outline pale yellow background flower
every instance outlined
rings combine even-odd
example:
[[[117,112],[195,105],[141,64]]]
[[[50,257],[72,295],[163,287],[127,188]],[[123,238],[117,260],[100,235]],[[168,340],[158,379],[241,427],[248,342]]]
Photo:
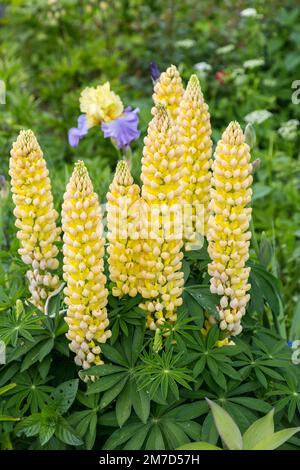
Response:
[[[82,91],[80,99],[80,108],[81,112],[86,114],[87,118],[88,126],[92,127],[103,122],[108,122],[117,118],[123,113],[124,107],[122,102],[119,96],[110,90],[110,83],[106,82],[104,85],[100,85],[96,87],[87,87]]]

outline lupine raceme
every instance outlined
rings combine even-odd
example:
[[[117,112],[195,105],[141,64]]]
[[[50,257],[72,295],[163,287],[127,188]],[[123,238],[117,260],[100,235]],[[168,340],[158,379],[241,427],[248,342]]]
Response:
[[[250,297],[248,293],[250,286],[248,280],[250,268],[245,266],[249,256],[249,249],[251,234],[248,230],[251,216],[251,208],[247,207],[251,200],[252,166],[250,162],[250,148],[246,142],[240,125],[236,122],[231,122],[223,134],[222,139],[218,142],[212,167],[213,171],[211,198],[211,203],[210,207],[212,212],[209,221],[208,239],[209,243],[208,251],[212,261],[207,268],[211,278],[211,292],[217,294],[221,297],[219,307],[220,329],[229,335],[237,335],[242,331],[241,320],[245,313],[246,307]]]
[[[26,273],[29,283],[29,289],[31,293],[31,302],[43,312],[47,297],[58,288],[60,282],[58,276],[52,272],[60,266],[57,259],[58,249],[55,244],[59,240],[60,229],[56,225],[57,213],[54,208],[50,180],[48,176],[48,172],[42,151],[33,132],[29,130],[22,130],[13,145],[11,151],[10,165],[11,187],[15,206],[14,213],[18,230],[17,236],[20,242],[19,253],[24,263],[31,267]]]
[[[139,285],[139,260],[141,249],[141,242],[139,239],[139,211],[140,189],[133,181],[127,162],[123,160],[118,163],[113,181],[109,189],[107,196],[107,220],[109,245],[108,249],[110,278],[114,285],[112,292],[113,295],[120,298],[127,294],[132,297],[137,296]]]
[[[181,210],[180,199],[185,187],[183,179],[184,172],[182,150],[178,143],[178,133],[175,124],[171,119],[165,106],[157,104],[154,112],[154,116],[149,125],[143,153],[141,178],[143,183],[142,190],[142,196],[147,216],[143,218],[143,226],[141,230],[142,244],[142,252],[140,258],[141,270],[140,274],[141,282],[140,291],[144,299],[149,299],[140,306],[147,311],[147,324],[150,329],[155,329],[165,321],[176,322],[176,310],[182,303],[183,272],[181,271],[182,255],[181,249],[183,245],[181,227],[181,220],[177,221],[177,216],[181,217]]]
[[[185,224],[185,239],[196,242],[196,233],[202,235],[207,232],[207,225],[209,214],[208,206],[210,198],[211,178],[211,159],[212,147],[210,117],[207,105],[204,100],[199,81],[196,75],[192,75],[179,105],[179,111],[177,120],[179,135],[179,141],[184,150],[185,170],[185,174],[184,179],[187,183],[185,193],[183,197],[186,207],[186,215],[188,219]]]
[[[107,299],[106,278],[103,272],[104,241],[102,235],[101,213],[98,198],[95,192],[86,168],[82,162],[77,162],[74,170],[66,189],[62,210],[63,245],[64,263],[64,278],[66,282],[65,293],[65,302],[68,308],[65,320],[69,328],[66,335],[70,342],[69,348],[76,354],[75,359],[76,364],[86,369],[94,364],[98,365],[103,363],[100,357],[101,348],[100,344],[105,342],[111,335],[106,309]]]
[[[179,105],[184,93],[184,90],[181,78],[176,66],[172,65],[164,72],[162,72],[154,87],[153,99],[154,103],[161,103],[166,107],[170,114],[171,118],[175,120],[177,118],[179,110]]]

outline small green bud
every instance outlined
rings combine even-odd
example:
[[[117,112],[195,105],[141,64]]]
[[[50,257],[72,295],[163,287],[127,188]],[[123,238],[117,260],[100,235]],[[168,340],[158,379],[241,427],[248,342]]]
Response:
[[[250,123],[249,122],[246,126],[244,134],[246,143],[251,147],[249,148],[253,148],[256,142],[256,133],[254,128],[252,124]]]
[[[155,334],[153,348],[154,352],[158,353],[161,350],[163,346],[162,339],[162,331],[160,329],[156,329]]]
[[[19,299],[16,302],[16,317],[18,318],[25,313],[23,302]]]

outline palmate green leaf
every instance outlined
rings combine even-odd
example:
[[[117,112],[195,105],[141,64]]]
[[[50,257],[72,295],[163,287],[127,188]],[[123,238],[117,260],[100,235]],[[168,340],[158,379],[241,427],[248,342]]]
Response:
[[[216,308],[219,303],[219,296],[215,294],[211,294],[209,286],[203,285],[198,285],[194,286],[185,286],[184,291],[189,293],[204,310],[218,319],[218,313]],[[192,311],[192,316],[196,316],[195,315]]]
[[[133,408],[136,414],[143,423],[146,423],[148,419],[150,411],[150,400],[149,393],[147,393],[147,390],[142,389],[138,389],[138,385],[135,381],[131,381],[131,390],[132,402]]]
[[[218,432],[216,428],[211,410],[210,410],[208,414],[206,416],[204,420],[202,425],[201,438],[203,441],[207,441],[211,443],[212,444],[216,444],[218,440],[219,436]]]
[[[23,432],[27,437],[31,437],[37,435],[39,431],[41,420],[41,416],[39,413],[35,413],[30,416],[23,419],[22,419],[20,423],[18,423],[15,429],[16,434],[19,435]]]
[[[194,443],[189,443],[179,447],[175,450],[222,450],[222,449],[207,442],[192,442]]]
[[[126,442],[133,436],[137,434],[143,429],[144,429],[145,425],[139,421],[135,422],[134,422],[127,424],[121,428],[117,430],[108,438],[103,447],[103,450],[111,450],[115,449],[119,446],[120,446]]]
[[[89,450],[93,448],[95,442],[97,429],[97,423],[98,419],[97,410],[91,409],[86,410],[73,413],[68,419],[68,422],[72,429],[75,429],[76,433],[85,443],[85,448]]]
[[[102,377],[119,372],[123,372],[126,371],[126,368],[118,366],[108,364],[104,364],[102,365],[98,365],[90,367],[89,369],[80,371],[80,373],[83,377],[86,376],[91,376]]]
[[[300,299],[299,299],[295,307],[295,309],[292,318],[292,322],[290,332],[290,339],[291,341],[296,340],[300,338]]]
[[[271,407],[271,405],[259,399],[258,399],[251,397],[233,397],[229,399],[231,400],[230,401],[246,407],[253,410],[258,411],[265,413],[269,411]]]
[[[277,432],[264,438],[251,449],[252,450],[273,450],[279,447],[291,438],[292,436],[300,431],[300,427],[296,427],[294,428],[284,429]]]
[[[49,394],[53,389],[53,387],[47,386],[47,380],[42,379],[36,370],[32,371],[26,371],[15,376],[16,386],[12,392],[8,392],[9,395],[7,403],[7,407],[14,407],[18,409],[24,414],[30,408],[31,413],[35,413],[44,408],[48,400]]]
[[[268,414],[261,418],[255,421],[246,431],[243,436],[243,449],[248,450],[252,449],[263,439],[273,434],[274,432],[274,408]]]
[[[144,442],[149,431],[150,426],[144,426],[143,428],[139,430],[139,432],[132,436],[127,442],[123,448],[125,450],[140,450]],[[163,450],[165,446],[159,448],[159,449]]]
[[[163,420],[163,429],[164,435],[167,440],[169,444],[169,448],[174,449],[175,449],[181,445],[190,441],[189,437],[186,434],[180,426],[175,422],[167,420]]]
[[[170,411],[165,412],[165,416],[169,419],[176,419],[176,421],[184,421],[191,420],[197,418],[201,416],[209,411],[209,406],[205,400],[195,401],[195,402],[178,406]]]
[[[200,329],[203,325],[204,319],[204,311],[202,307],[192,294],[185,290],[183,292],[183,298],[184,304],[187,308],[191,315],[195,318],[195,322],[198,326]]]
[[[196,422],[192,421],[176,421],[177,425],[183,430],[188,437],[194,441],[198,441],[196,440],[200,438],[202,428],[200,424]]]
[[[129,417],[131,413],[132,404],[131,387],[130,383],[127,382],[127,383],[119,395],[116,401],[116,413],[117,421],[119,426],[122,427]]]
[[[101,349],[106,358],[119,365],[127,367],[125,366],[129,365],[127,363],[122,356],[115,347],[110,346],[112,345],[106,344],[102,344],[101,347]]]
[[[95,381],[95,382],[88,384],[87,395],[95,394],[108,390],[123,379],[127,374],[126,370],[124,368],[125,372],[122,372],[111,374],[107,376],[102,377]]]
[[[193,369],[193,374],[196,379],[203,371],[206,365],[207,357],[203,355],[196,363]]]
[[[164,450],[166,447],[161,429],[160,429],[159,425],[156,425],[152,427],[147,440],[146,442],[145,449],[148,450]]]
[[[48,403],[52,407],[61,415],[67,412],[72,405],[75,399],[77,392],[79,383],[79,379],[74,379],[65,382],[59,385],[50,395]]]
[[[213,416],[216,427],[222,439],[226,445],[230,450],[241,450],[243,446],[242,436],[238,427],[229,414],[221,407],[215,403],[208,399],[206,399],[212,411]]]
[[[56,426],[55,433],[56,437],[62,441],[63,443],[74,446],[78,446],[82,444],[83,444],[83,442],[79,437],[73,430],[66,420],[64,418],[60,417],[58,422]]]
[[[32,348],[27,354],[24,359],[20,370],[23,372],[33,365],[35,362],[39,361],[41,362],[44,358],[44,357],[48,355],[53,348],[54,344],[54,339],[52,338],[48,338],[50,339],[45,339],[41,341]]]
[[[129,377],[125,377],[111,388],[105,392],[104,393],[100,401],[100,409],[102,409],[109,405],[121,392],[123,389]]]
[[[56,424],[55,422],[45,423],[41,422],[40,424],[39,431],[39,439],[42,446],[43,446],[50,440],[54,433],[55,432]]]

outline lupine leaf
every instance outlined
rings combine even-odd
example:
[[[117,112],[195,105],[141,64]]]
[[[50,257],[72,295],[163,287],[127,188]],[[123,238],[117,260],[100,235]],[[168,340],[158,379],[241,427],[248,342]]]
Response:
[[[208,403],[211,408],[215,424],[218,431],[222,439],[226,445],[230,450],[241,450],[243,446],[242,436],[238,427],[229,414],[221,407],[212,401],[208,399],[206,399]]]

